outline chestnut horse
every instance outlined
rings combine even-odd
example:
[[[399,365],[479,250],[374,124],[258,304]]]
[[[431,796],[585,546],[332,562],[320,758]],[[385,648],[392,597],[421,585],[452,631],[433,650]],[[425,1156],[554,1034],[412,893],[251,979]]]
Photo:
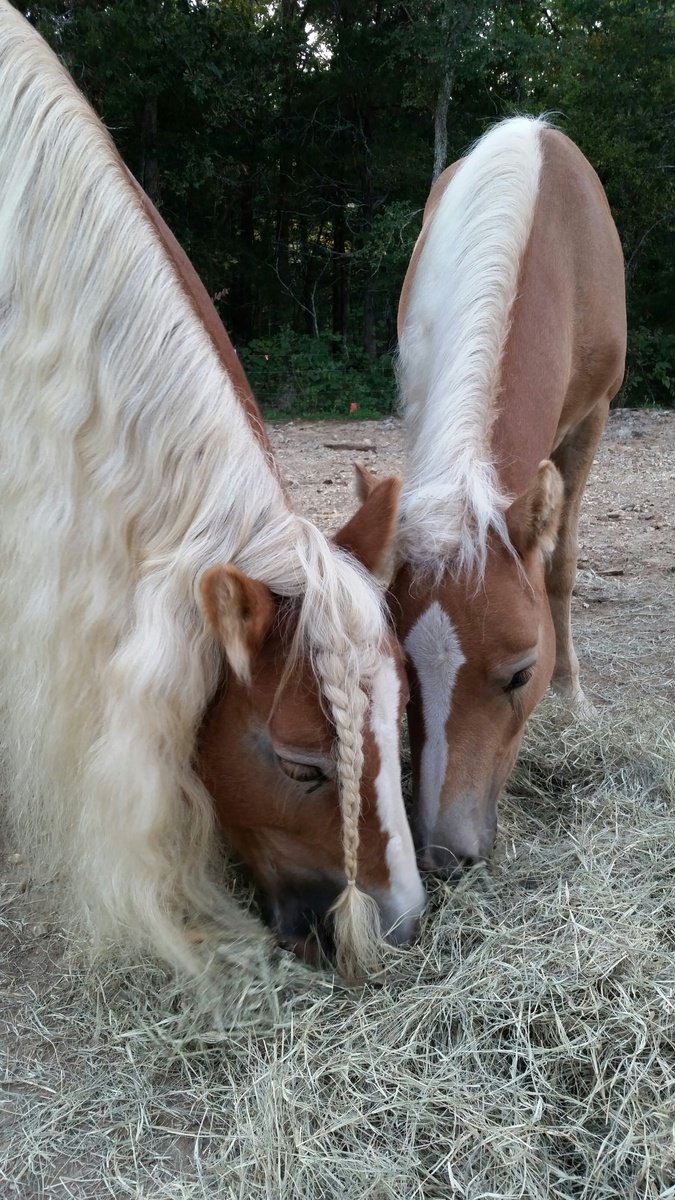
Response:
[[[401,501],[397,573],[392,590],[392,609],[408,662],[411,696],[408,709],[414,781],[414,831],[422,865],[430,870],[484,858],[494,844],[498,796],[513,767],[527,719],[550,683],[574,703],[585,704],[571,632],[571,595],[576,572],[578,518],[582,493],[611,402],[623,380],[626,334],[623,263],[620,243],[599,178],[574,143],[541,120],[515,117],[492,128],[466,157],[446,170],[433,187],[404,285],[399,309],[400,387],[407,432],[407,473]]]
[[[273,926],[301,952],[314,922],[328,917],[341,963],[354,970],[371,956],[380,921],[393,940],[407,940],[423,906],[423,893],[402,800],[398,759],[398,725],[407,694],[401,657],[373,574],[394,533],[399,483],[384,481],[332,543],[291,509],[248,385],[208,296],[165,225],[123,167],[110,138],[46,44],[6,1],[0,0],[0,622],[0,711],[8,816],[38,865],[59,876],[94,945],[110,941],[150,947],[178,966],[198,967],[201,938],[208,923],[238,923],[219,876],[215,819],[261,886]]]

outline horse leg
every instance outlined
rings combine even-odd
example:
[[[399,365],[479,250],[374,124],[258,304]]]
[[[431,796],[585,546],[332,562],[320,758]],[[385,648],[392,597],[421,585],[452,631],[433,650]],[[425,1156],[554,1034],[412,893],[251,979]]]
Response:
[[[563,478],[565,490],[565,502],[555,549],[547,568],[546,585],[556,636],[556,660],[552,680],[552,687],[574,705],[591,712],[594,706],[586,698],[579,682],[579,663],[573,642],[571,622],[571,597],[576,578],[578,549],[578,525],[581,501],[596,449],[606,423],[609,401],[603,397],[581,422],[570,431],[551,456]]]

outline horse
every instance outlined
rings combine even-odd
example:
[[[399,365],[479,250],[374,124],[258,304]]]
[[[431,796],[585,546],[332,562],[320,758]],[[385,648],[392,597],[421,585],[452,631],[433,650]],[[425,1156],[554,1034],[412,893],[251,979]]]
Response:
[[[578,147],[543,119],[516,117],[497,124],[436,180],[425,207],[422,228],[403,284],[399,310],[399,380],[407,443],[407,470],[401,501],[391,608],[407,659],[411,695],[408,712],[414,786],[414,835],[423,869],[446,870],[487,857],[495,840],[498,797],[513,768],[527,719],[550,684],[584,712],[591,708],[581,687],[571,628],[571,597],[576,575],[578,518],[583,491],[612,400],[624,379],[626,323],[622,248],[601,183]],[[372,489],[373,477],[361,472],[361,497]]]
[[[52,51],[6,0],[0,0],[0,616],[0,723],[8,821],[40,871],[59,878],[68,918],[95,950],[112,946],[149,950],[180,970],[202,971],[211,930],[239,929],[238,911],[223,884],[220,844],[223,835],[261,889],[264,910],[278,935],[300,955],[309,949],[315,924],[330,931],[340,968],[357,973],[373,960],[381,933],[402,944],[413,935],[425,900],[401,793],[397,735],[407,693],[402,659],[375,573],[394,532],[400,482],[387,479],[331,541],[292,508],[246,378],[207,293],[171,233],[124,166],[110,137]]]

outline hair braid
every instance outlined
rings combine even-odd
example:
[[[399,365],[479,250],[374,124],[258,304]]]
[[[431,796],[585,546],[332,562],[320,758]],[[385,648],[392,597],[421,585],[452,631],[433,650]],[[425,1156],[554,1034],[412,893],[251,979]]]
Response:
[[[346,654],[339,655],[335,650],[322,650],[317,656],[317,665],[321,678],[323,692],[329,704],[337,735],[337,768],[342,820],[344,863],[347,885],[332,907],[337,961],[339,969],[349,979],[355,979],[371,972],[378,964],[377,946],[380,939],[380,920],[376,902],[357,887],[358,852],[360,836],[360,787],[363,764],[363,729],[369,701],[360,680],[364,668],[351,647]]]
[[[300,518],[306,537],[297,550],[306,589],[300,610],[290,661],[300,654],[309,652],[315,675],[336,730],[336,759],[346,885],[330,910],[333,917],[337,965],[344,977],[354,980],[372,972],[378,966],[381,937],[379,911],[376,902],[357,887],[361,799],[360,790],[363,761],[363,731],[369,704],[367,689],[380,660],[382,638],[387,625],[382,596],[374,590],[371,576],[356,560],[317,538],[317,531]]]

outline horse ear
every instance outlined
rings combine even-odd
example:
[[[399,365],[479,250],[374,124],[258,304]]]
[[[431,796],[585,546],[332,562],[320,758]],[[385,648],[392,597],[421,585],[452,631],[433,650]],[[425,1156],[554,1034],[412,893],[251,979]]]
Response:
[[[512,543],[522,558],[536,547],[544,557],[550,556],[555,548],[564,500],[564,484],[559,471],[551,460],[543,460],[539,465],[535,478],[527,491],[515,500],[506,513],[506,521]]]
[[[356,491],[358,499],[362,503],[368,498],[374,489],[382,480],[379,478],[364,465],[360,463],[354,463],[356,475]]]
[[[214,631],[236,676],[244,683],[250,683],[252,658],[260,649],[274,619],[275,607],[272,592],[262,583],[250,578],[232,564],[214,566],[204,573],[200,584],[201,600],[205,618]]]
[[[334,544],[348,551],[371,572],[387,583],[390,579],[394,564],[393,547],[399,498],[402,482],[396,475],[378,480],[367,471],[368,478],[375,481],[358,511],[333,538]]]

